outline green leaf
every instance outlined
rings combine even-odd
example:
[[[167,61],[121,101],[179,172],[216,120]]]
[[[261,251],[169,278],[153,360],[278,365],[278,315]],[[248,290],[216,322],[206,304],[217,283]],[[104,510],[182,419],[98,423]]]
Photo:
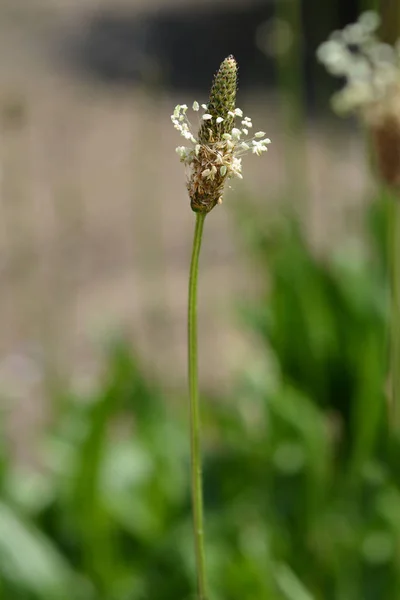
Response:
[[[287,600],[315,600],[315,598],[306,588],[290,568],[286,564],[281,564],[276,566],[275,577],[279,588]]]
[[[71,591],[74,590],[74,599],[82,596],[79,592],[78,579],[68,564],[48,539],[36,528],[30,523],[26,521],[4,502],[0,502],[0,576],[3,581],[7,582],[8,586],[16,592],[29,594],[40,600],[69,600]]]

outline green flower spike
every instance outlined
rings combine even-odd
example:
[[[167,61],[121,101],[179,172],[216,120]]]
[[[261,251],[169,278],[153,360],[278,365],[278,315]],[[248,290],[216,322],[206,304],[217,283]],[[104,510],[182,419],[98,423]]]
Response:
[[[188,105],[177,105],[171,118],[174,126],[184,138],[192,143],[192,147],[181,146],[176,149],[181,161],[189,168],[187,186],[191,202],[191,209],[198,213],[207,214],[218,204],[222,203],[223,192],[227,180],[234,177],[242,178],[241,156],[248,151],[258,155],[267,151],[270,141],[263,132],[257,132],[251,139],[246,139],[252,126],[250,117],[244,117],[240,108],[235,107],[236,99],[238,66],[233,56],[229,56],[222,63],[214,78],[208,104],[201,104],[203,111],[197,137],[193,135],[190,122],[187,117]],[[200,111],[200,105],[196,100],[192,107],[195,112]],[[235,118],[241,118],[241,129],[235,127]]]
[[[222,134],[231,134],[233,129],[237,87],[237,77],[238,67],[236,61],[231,54],[229,57],[224,60],[215,76],[210,94],[207,112],[212,118],[203,122],[200,128],[198,138],[201,143],[206,144],[216,142],[222,142]]]

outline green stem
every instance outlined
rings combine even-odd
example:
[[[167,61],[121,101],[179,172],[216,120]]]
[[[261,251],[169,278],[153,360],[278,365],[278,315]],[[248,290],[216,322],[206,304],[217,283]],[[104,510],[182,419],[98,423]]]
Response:
[[[281,1],[276,4],[277,17],[290,28],[292,39],[290,48],[285,52],[277,53],[277,70],[284,131],[284,147],[288,186],[287,195],[291,198],[294,190],[305,204],[308,190],[307,171],[307,156],[305,123],[306,119],[305,110],[303,69],[304,41],[302,10],[300,0],[292,0],[290,1]]]
[[[191,456],[191,482],[195,552],[196,558],[197,580],[198,600],[206,600],[205,563],[203,516],[202,471],[200,434],[200,418],[198,384],[197,337],[197,294],[198,268],[204,222],[206,214],[197,213],[196,219],[191,262],[189,284],[188,315],[188,368],[190,403]]]
[[[391,201],[390,230],[390,262],[391,296],[390,333],[391,342],[390,343],[390,359],[391,365],[390,369],[391,385],[391,419],[394,430],[398,433],[400,430],[400,207],[398,198],[392,196]]]

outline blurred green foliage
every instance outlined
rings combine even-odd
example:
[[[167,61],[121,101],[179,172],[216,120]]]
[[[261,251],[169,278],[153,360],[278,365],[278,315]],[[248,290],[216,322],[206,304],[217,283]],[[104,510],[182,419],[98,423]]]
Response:
[[[241,309],[241,317],[261,342],[260,358],[244,366],[231,397],[203,397],[205,502],[208,570],[212,600],[364,600],[397,598],[400,582],[400,447],[386,420],[386,331],[388,296],[386,276],[385,236],[388,207],[383,200],[372,205],[364,247],[341,247],[322,259],[311,251],[297,223],[288,217],[275,224],[249,210],[240,214],[241,230],[254,253],[266,289],[256,302]],[[42,468],[36,471],[16,466],[3,445],[0,463],[0,597],[12,600],[185,600],[193,597],[194,568],[189,482],[189,452],[186,393],[171,400],[141,369],[138,360],[124,343],[115,343],[97,392],[89,397],[77,397],[65,390],[41,445]]]

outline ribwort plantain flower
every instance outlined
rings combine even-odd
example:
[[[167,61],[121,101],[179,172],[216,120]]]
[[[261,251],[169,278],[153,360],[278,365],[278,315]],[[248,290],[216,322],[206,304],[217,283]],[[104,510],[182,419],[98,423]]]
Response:
[[[222,63],[214,78],[208,104],[200,105],[196,100],[191,107],[194,112],[203,111],[199,120],[197,137],[193,134],[193,130],[187,115],[188,108],[186,104],[176,106],[171,119],[175,127],[186,140],[190,142],[192,146],[180,146],[175,149],[188,170],[187,188],[190,196],[192,210],[199,213],[207,214],[218,204],[222,203],[223,192],[227,180],[235,177],[242,178],[241,156],[250,151],[258,156],[267,151],[270,140],[263,131],[257,132],[251,137],[248,132],[253,127],[251,119],[243,116],[241,109],[236,107],[237,74],[238,66],[233,56],[229,56]],[[240,128],[234,126],[236,119],[240,119]]]
[[[360,16],[358,21],[331,35],[329,40],[322,44],[317,51],[317,56],[331,74],[346,78],[346,86],[332,97],[333,109],[340,114],[353,112],[360,116],[370,130],[375,150],[379,173],[383,181],[398,193],[400,192],[400,40],[394,46],[381,42],[376,33],[380,23],[379,16],[370,10]]]

